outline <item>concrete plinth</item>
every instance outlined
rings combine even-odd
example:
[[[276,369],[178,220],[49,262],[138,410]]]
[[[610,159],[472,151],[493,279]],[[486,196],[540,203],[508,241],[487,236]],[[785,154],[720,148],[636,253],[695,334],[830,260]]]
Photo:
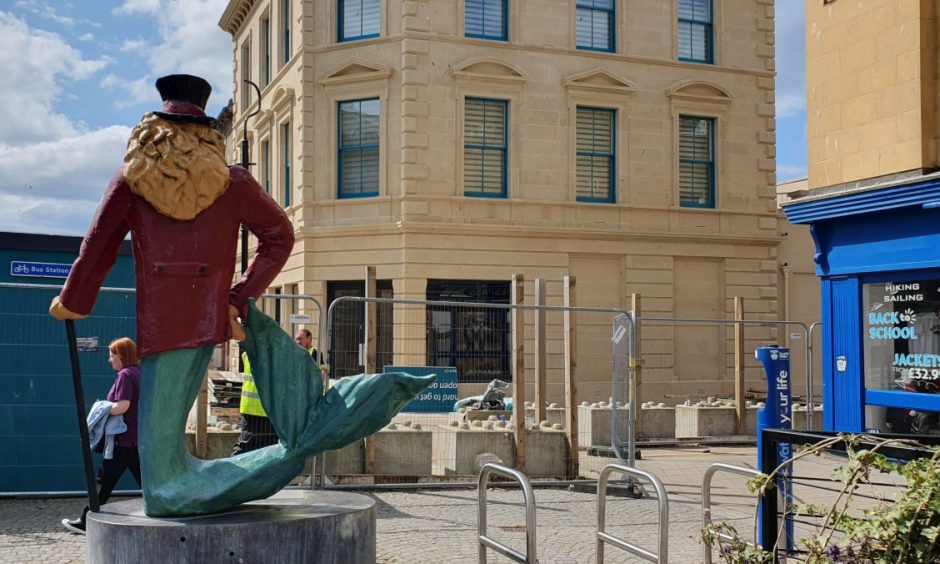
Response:
[[[807,405],[794,405],[792,415],[792,426],[793,430],[798,430],[802,431],[809,430],[819,430],[823,428],[823,406],[814,406],[812,417],[812,425],[808,430],[807,425]]]
[[[374,474],[382,476],[427,476],[431,474],[432,466],[432,432],[428,430],[413,430],[408,427],[397,430],[384,430],[375,434],[375,467]]]
[[[478,473],[480,462],[491,462],[497,459],[504,465],[513,466],[515,462],[513,434],[504,431],[472,429],[466,430],[449,427],[440,427],[433,433],[433,456],[438,465],[435,469],[435,473],[441,475],[474,475]]]
[[[582,405],[578,406],[579,429],[579,447],[583,449],[592,446],[611,446],[611,435],[612,413],[610,407],[600,407],[595,405]]]
[[[285,491],[267,500],[251,502],[224,513],[197,517],[156,519],[144,516],[141,499],[103,505],[101,513],[88,513],[86,550],[88,564],[112,564],[116,562],[193,564],[275,562],[325,562],[374,563],[376,559],[376,518],[374,500],[365,496],[343,492]]]
[[[534,478],[552,478],[565,479],[567,474],[568,454],[568,443],[566,435],[562,430],[540,428],[527,431],[526,440],[526,458],[525,469],[528,476]]]
[[[676,419],[676,415],[675,408],[665,406],[660,408],[658,405],[654,407],[645,407],[641,406],[640,414],[642,429],[641,439],[671,439],[675,437]]]
[[[715,436],[731,436],[735,435],[736,412],[734,407],[724,406],[717,407],[707,406],[686,406],[680,405],[676,407],[675,419],[675,435],[677,439],[690,438],[697,438]]]
[[[360,440],[349,444],[340,449],[327,452],[326,457],[326,473],[332,475],[355,475],[364,473],[364,441]]]

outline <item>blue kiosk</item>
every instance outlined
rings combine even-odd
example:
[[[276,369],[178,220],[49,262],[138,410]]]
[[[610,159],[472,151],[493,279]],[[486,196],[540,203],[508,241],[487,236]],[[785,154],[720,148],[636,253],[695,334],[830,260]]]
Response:
[[[784,205],[784,211],[791,224],[809,224],[816,249],[814,260],[821,280],[823,329],[821,357],[825,430],[855,432],[866,431],[925,434],[940,432],[937,415],[940,410],[940,173],[917,178],[866,186],[860,184],[836,193],[814,193]]]

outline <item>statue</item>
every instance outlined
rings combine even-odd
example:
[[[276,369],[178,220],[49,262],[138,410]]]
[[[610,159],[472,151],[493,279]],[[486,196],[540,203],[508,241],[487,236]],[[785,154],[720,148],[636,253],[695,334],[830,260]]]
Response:
[[[310,355],[254,304],[284,265],[294,244],[293,227],[284,212],[243,167],[226,165],[224,139],[203,111],[212,89],[204,79],[189,75],[169,75],[156,80],[164,111],[146,114],[132,132],[122,168],[114,175],[103,197],[62,292],[50,305],[50,314],[59,319],[79,319],[91,313],[97,294],[126,234],[132,235],[137,291],[137,339],[141,363],[139,438],[145,514],[153,517],[198,515],[226,510],[241,503],[270,496],[301,472],[308,456],[340,447],[378,431],[407,403],[432,383],[435,377],[415,377],[404,374],[362,375],[346,378],[324,393],[320,370]],[[278,444],[234,457],[205,461],[190,456],[182,443],[186,418],[203,380],[214,346],[233,337],[244,341],[263,404],[280,439]],[[258,239],[257,253],[239,282],[232,287],[239,227],[243,223]]]

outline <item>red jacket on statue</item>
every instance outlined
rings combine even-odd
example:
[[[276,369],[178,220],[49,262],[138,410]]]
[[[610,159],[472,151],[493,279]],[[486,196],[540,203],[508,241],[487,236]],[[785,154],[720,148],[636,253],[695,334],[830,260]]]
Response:
[[[207,126],[201,108],[186,102],[167,101],[162,112],[148,114],[135,129],[128,146],[124,168],[114,176],[103,197],[61,294],[50,310],[55,316],[75,318],[90,314],[106,274],[114,264],[121,241],[131,232],[137,291],[137,343],[140,356],[226,341],[232,337],[229,304],[245,315],[247,300],[261,295],[285,264],[294,244],[293,227],[283,210],[242,167],[225,165],[222,135]],[[259,239],[256,255],[240,282],[230,288],[236,264],[239,225],[243,224]]]

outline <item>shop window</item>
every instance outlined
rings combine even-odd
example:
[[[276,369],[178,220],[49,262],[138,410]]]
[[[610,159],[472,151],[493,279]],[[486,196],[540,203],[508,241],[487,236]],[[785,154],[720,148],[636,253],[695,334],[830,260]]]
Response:
[[[940,280],[934,279],[883,281],[862,284],[862,313],[865,396],[867,405],[865,427],[886,432],[921,434],[940,431],[936,412],[940,407],[940,353]],[[836,371],[844,370],[848,359],[840,358],[836,360]]]
[[[508,114],[508,102],[500,100],[467,97],[465,101],[464,130],[464,192],[466,196],[506,198],[507,192]]]
[[[511,336],[510,313],[508,309],[449,306],[427,306],[427,365],[456,367],[459,383],[488,383],[495,378],[509,382],[512,378],[510,366],[511,360],[510,340]],[[508,304],[510,300],[510,282],[427,280],[427,300],[434,301],[469,302]]]
[[[709,64],[713,62],[713,50],[712,27],[713,17],[712,0],[678,0],[678,22],[677,35],[679,60],[693,62]]]
[[[339,32],[338,38],[340,42],[380,37],[380,0],[339,0],[338,26]]]
[[[359,374],[365,371],[363,344],[365,340],[365,303],[359,301],[339,302],[333,309],[332,328],[327,358],[330,368],[330,378],[338,378]],[[393,328],[394,313],[392,304],[376,304],[376,371],[381,373],[384,367],[393,364]],[[365,293],[365,281],[335,281],[327,284],[328,304],[332,304],[338,297],[363,297]],[[392,280],[377,280],[376,284],[377,298],[393,298]]]
[[[687,116],[679,116],[679,199],[681,207],[715,208],[715,165],[714,142],[714,120],[710,118]]]
[[[377,196],[379,192],[380,102],[378,98],[339,102],[338,123],[339,135],[338,158],[338,198],[351,198]]]
[[[615,126],[616,110],[578,106],[577,111],[576,135],[577,167],[576,173],[577,187],[577,200],[583,202],[596,202],[613,203],[615,199]]]
[[[508,0],[465,0],[465,12],[464,17],[466,37],[497,40],[508,40]]]
[[[577,0],[576,9],[576,43],[578,49],[611,52],[615,51],[615,35],[614,31],[615,19],[615,13],[614,0]]]

